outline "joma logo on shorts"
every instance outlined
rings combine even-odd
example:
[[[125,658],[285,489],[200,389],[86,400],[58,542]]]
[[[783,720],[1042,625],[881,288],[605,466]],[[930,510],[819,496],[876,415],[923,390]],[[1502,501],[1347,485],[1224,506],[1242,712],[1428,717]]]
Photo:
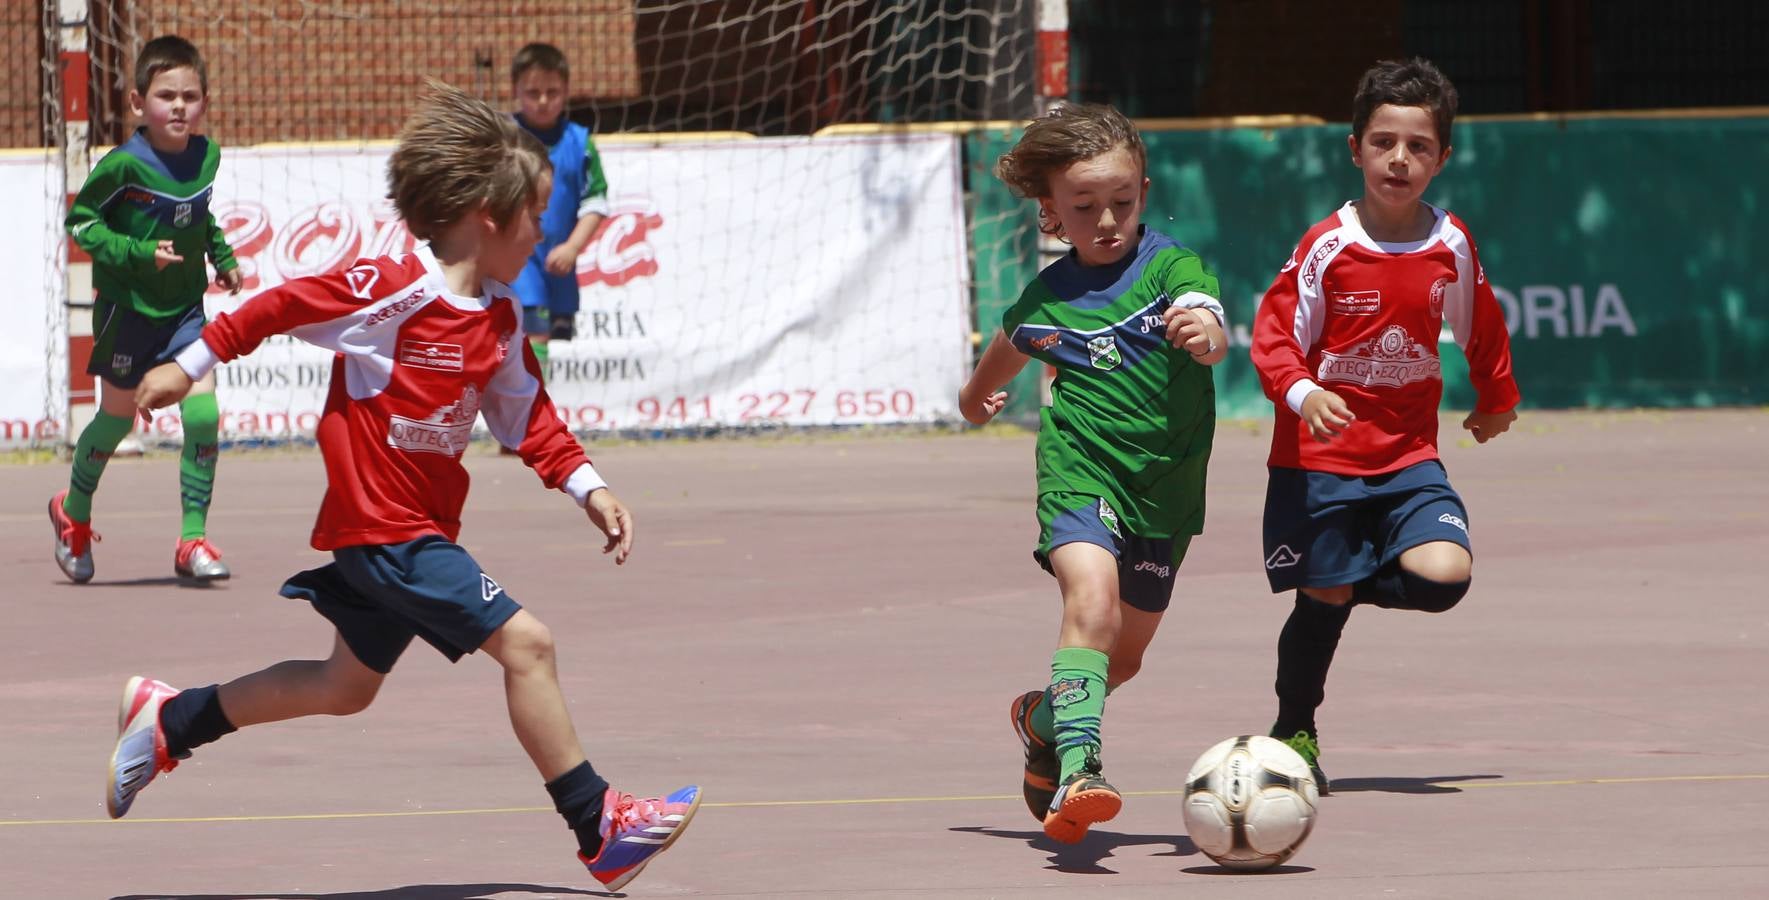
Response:
[[[1144,561],[1137,564],[1132,571],[1137,572],[1148,572],[1154,574],[1157,578],[1165,580],[1170,576],[1172,571],[1171,566],[1161,564],[1151,561]]]

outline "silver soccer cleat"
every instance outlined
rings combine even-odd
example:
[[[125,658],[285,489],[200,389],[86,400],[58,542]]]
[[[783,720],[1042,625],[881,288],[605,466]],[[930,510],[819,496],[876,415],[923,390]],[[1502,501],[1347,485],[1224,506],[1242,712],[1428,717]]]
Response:
[[[205,581],[224,580],[231,576],[230,570],[221,560],[219,551],[204,538],[180,542],[175,558],[175,573],[181,577]]]
[[[54,553],[55,561],[66,576],[76,583],[86,583],[93,577],[95,570],[91,544],[99,540],[99,536],[91,531],[90,524],[71,521],[61,506],[66,493],[62,491],[52,497],[49,503],[48,512],[55,536]]]

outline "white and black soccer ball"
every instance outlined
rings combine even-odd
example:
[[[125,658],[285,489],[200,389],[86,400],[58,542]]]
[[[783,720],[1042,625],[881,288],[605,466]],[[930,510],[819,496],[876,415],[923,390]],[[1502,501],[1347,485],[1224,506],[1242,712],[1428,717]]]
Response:
[[[1190,768],[1186,781],[1183,815],[1191,840],[1204,853],[1225,868],[1251,871],[1273,867],[1290,858],[1310,834],[1317,817],[1319,792],[1305,759],[1285,744],[1270,737],[1255,735],[1229,738],[1206,750]]]

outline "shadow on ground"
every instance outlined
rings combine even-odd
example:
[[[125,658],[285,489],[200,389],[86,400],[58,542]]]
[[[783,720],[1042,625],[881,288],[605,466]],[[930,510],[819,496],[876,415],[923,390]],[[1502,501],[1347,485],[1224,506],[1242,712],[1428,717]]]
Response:
[[[1462,789],[1453,783],[1460,782],[1495,780],[1504,777],[1496,774],[1415,777],[1334,778],[1331,782],[1331,794],[1366,792],[1382,792],[1412,794],[1432,794],[1459,793]]]
[[[1034,849],[1050,854],[1048,867],[1056,871],[1074,874],[1116,874],[1115,870],[1104,867],[1100,862],[1110,857],[1120,848],[1143,846],[1166,847],[1167,851],[1152,855],[1181,857],[1195,855],[1199,852],[1188,836],[1179,835],[1155,835],[1127,834],[1092,828],[1080,843],[1070,845],[1056,842],[1039,830],[1024,831],[975,826],[962,826],[949,829],[954,832],[976,834],[1021,841]]]
[[[110,900],[484,900],[506,894],[523,894],[566,896],[625,897],[625,893],[611,893],[577,888],[511,883],[481,883],[483,884],[414,885],[378,890],[325,893],[281,893],[133,894],[114,897]]]

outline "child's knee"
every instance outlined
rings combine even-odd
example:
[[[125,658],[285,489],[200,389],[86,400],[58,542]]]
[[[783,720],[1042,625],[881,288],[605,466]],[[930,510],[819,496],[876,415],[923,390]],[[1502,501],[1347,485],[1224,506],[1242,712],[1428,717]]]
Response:
[[[1436,541],[1410,549],[1400,557],[1400,567],[1403,572],[1428,580],[1445,584],[1468,581],[1471,577],[1472,559],[1466,548],[1452,542]]]
[[[507,668],[521,668],[537,664],[551,664],[555,655],[555,645],[553,635],[548,627],[534,616],[518,614],[499,629],[499,636],[504,649],[499,658]]]
[[[376,697],[383,678],[361,678],[329,670],[323,683],[325,687],[325,712],[330,715],[345,716],[357,714],[367,709]]]
[[[1423,577],[1403,569],[1402,578],[1405,588],[1405,598],[1409,607],[1416,610],[1435,613],[1445,612],[1453,608],[1464,598],[1472,582],[1466,575],[1461,580],[1445,581]]]

